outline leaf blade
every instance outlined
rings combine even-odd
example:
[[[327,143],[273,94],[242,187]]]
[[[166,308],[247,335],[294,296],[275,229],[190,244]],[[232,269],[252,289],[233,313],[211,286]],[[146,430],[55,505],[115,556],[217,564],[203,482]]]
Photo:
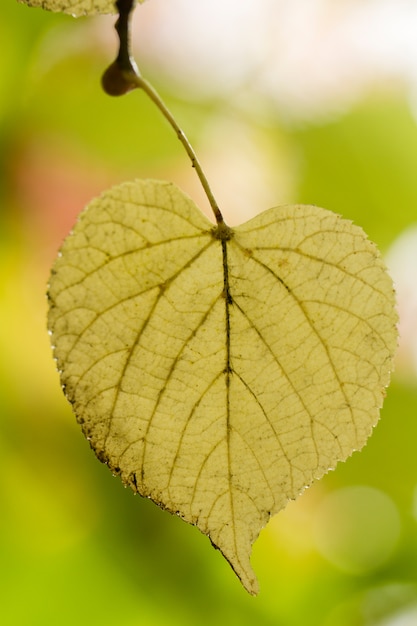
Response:
[[[396,344],[393,287],[378,252],[359,228],[322,208],[303,206],[274,208],[233,230],[231,237],[211,224],[176,186],[156,181],[136,181],[111,189],[90,205],[65,243],[51,279],[49,324],[65,391],[96,454],[133,489],[196,526],[220,549],[250,593],[257,593],[257,582],[250,565],[251,547],[267,520],[313,481],[364,444],[378,418]]]
[[[117,12],[114,0],[18,0],[18,2],[22,3],[34,8],[42,8],[54,12],[62,12],[76,17],[88,15],[109,14],[113,14]],[[135,0],[140,4],[146,0]]]

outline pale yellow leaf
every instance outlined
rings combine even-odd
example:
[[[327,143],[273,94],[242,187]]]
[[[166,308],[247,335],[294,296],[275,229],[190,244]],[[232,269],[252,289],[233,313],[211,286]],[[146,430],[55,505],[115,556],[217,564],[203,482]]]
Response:
[[[55,12],[63,12],[77,17],[83,15],[90,15],[116,13],[115,3],[114,0],[17,0],[31,7],[38,7]],[[140,4],[146,0],[136,0],[136,2]]]
[[[116,186],[91,203],[64,244],[51,276],[49,326],[66,394],[96,454],[133,489],[196,526],[220,549],[250,593],[257,593],[257,581],[249,563],[252,545],[267,520],[318,478],[365,444],[378,418],[390,372],[397,339],[393,287],[377,249],[357,226],[324,209],[298,205],[274,208],[232,230],[213,226],[188,197],[172,184],[154,181],[137,181]]]

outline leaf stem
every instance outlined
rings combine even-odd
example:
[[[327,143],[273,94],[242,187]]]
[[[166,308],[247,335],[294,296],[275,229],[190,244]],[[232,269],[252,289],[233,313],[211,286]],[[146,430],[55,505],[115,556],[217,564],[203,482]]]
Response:
[[[174,130],[190,159],[206,195],[218,225],[225,225],[224,219],[210,187],[209,183],[195,152],[187,137],[154,87],[145,79],[141,75],[131,53],[130,20],[135,4],[134,0],[116,0],[115,5],[120,14],[115,26],[119,39],[119,50],[115,62],[108,68],[103,76],[102,83],[104,90],[110,95],[121,95],[135,88],[142,89],[156,106]]]
[[[172,114],[151,84],[143,78],[139,76],[137,78],[137,84],[148,96],[158,108],[174,130],[178,138],[190,159],[192,166],[195,170],[206,195],[216,220],[218,224],[225,222],[211,189],[202,167],[192,146],[184,132],[178,124]]]

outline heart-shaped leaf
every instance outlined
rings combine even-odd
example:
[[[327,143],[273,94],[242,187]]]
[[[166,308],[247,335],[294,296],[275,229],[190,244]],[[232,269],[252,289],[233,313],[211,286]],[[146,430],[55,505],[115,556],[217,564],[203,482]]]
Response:
[[[266,521],[311,483],[364,445],[378,419],[397,341],[393,287],[377,249],[357,226],[322,208],[298,205],[274,208],[231,230],[222,223],[214,227],[187,196],[170,182],[138,181],[117,186],[89,204],[65,243],[51,275],[49,325],[64,390],[94,451],[125,484],[196,526],[220,549],[250,593],[257,593],[257,583],[249,562],[252,545]]]

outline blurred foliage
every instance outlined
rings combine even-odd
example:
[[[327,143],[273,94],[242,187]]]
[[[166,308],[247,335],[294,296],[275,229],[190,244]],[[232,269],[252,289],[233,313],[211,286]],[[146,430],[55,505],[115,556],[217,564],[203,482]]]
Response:
[[[2,601],[0,611],[2,623],[20,626],[81,624],[117,626],[211,624],[310,626],[390,626],[396,616],[403,616],[404,624],[417,624],[417,388],[394,377],[378,427],[366,448],[325,478],[270,522],[255,546],[253,560],[262,590],[257,599],[247,596],[219,554],[210,548],[208,538],[122,487],[90,452],[62,395],[50,353],[45,325],[47,272],[61,241],[85,203],[107,186],[133,176],[169,178],[195,193],[193,174],[174,136],[152,107],[137,93],[115,101],[101,94],[98,78],[112,54],[113,40],[106,46],[95,33],[113,22],[99,17],[97,25],[24,7],[11,0],[2,5],[0,75],[1,208],[0,221],[0,347],[0,446],[2,462],[0,536]],[[266,119],[254,110],[241,116],[260,142],[277,177],[270,176],[270,192],[277,202],[299,201],[322,205],[358,222],[384,250],[407,225],[416,220],[417,192],[417,128],[401,90],[385,89],[339,117],[320,124],[289,128],[275,114]],[[356,486],[368,486],[386,495],[398,519],[400,536],[382,530],[381,541],[392,541],[392,548],[382,563],[375,563],[359,573],[340,566],[337,559],[322,551],[317,539],[330,493]],[[234,102],[187,102],[160,83],[150,67],[144,69],[158,86],[195,144],[204,151],[204,139],[218,120],[229,120]],[[359,524],[355,532],[364,534],[359,516],[353,515],[345,524]],[[224,186],[229,181],[228,171],[222,171]],[[381,522],[375,515],[373,526],[377,532]],[[225,135],[218,150],[228,149]],[[222,181],[215,179],[215,185],[222,195]]]

